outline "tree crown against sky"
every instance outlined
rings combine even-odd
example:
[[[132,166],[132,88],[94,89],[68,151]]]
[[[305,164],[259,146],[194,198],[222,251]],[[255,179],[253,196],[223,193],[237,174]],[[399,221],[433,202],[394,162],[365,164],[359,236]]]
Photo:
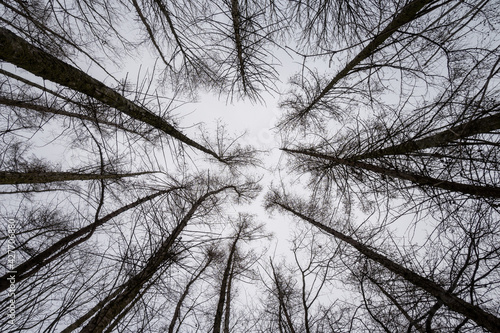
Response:
[[[496,1],[413,0],[401,1],[314,0],[298,1],[202,1],[126,0],[112,1],[0,1],[0,174],[1,216],[16,226],[0,228],[2,278],[0,285],[2,307],[15,300],[15,321],[5,315],[0,318],[1,331],[157,332],[458,332],[499,331],[500,201],[499,131],[500,7]],[[9,271],[15,271],[15,297],[10,291]],[[263,227],[279,231],[272,241]],[[15,262],[10,261],[7,250],[15,252]]]

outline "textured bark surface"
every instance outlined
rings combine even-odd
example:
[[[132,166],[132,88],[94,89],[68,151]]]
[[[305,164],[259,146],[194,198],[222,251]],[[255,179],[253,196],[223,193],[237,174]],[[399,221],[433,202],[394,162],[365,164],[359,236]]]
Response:
[[[218,159],[220,158],[216,153],[192,140],[178,130],[161,117],[127,99],[112,89],[78,69],[66,63],[38,48],[32,45],[8,30],[0,27],[0,59],[8,62],[43,78],[80,92],[118,110],[133,118],[143,122],[190,146],[208,154]]]
[[[170,250],[179,236],[193,216],[198,208],[202,205],[204,201],[210,197],[228,189],[233,188],[233,186],[226,186],[216,190],[208,192],[202,196],[192,205],[190,209],[165,241],[161,245],[154,255],[151,256],[144,267],[139,273],[132,277],[126,282],[122,292],[101,308],[97,314],[88,322],[86,326],[82,328],[81,333],[88,333],[103,332],[113,321],[140,293],[144,286],[153,276],[157,271],[159,267],[169,259],[171,255]]]
[[[34,184],[66,181],[87,180],[119,179],[129,177],[147,174],[153,172],[144,172],[124,174],[89,174],[74,172],[20,172],[0,171],[0,185]]]
[[[423,187],[430,186],[454,192],[458,192],[486,198],[500,198],[500,187],[474,185],[448,181],[443,180],[427,176],[424,176],[413,173],[400,171],[386,168],[355,160],[343,159],[328,155],[305,150],[296,150],[283,148],[282,150],[289,153],[305,155],[330,161],[336,164],[344,165],[355,168],[358,168],[370,171],[383,175],[403,180],[406,180]]]
[[[71,249],[89,239],[97,228],[122,213],[143,203],[174,190],[178,188],[173,188],[171,189],[157,192],[153,194],[139,199],[99,219],[93,223],[63,238],[55,243],[45,250],[24,262],[12,270],[16,272],[16,281],[21,281],[33,275],[34,274],[46,265]],[[9,288],[10,283],[7,279],[10,274],[5,274],[0,280],[0,292]]]
[[[338,239],[352,246],[366,257],[378,263],[392,272],[400,276],[414,285],[426,291],[450,309],[461,314],[477,323],[478,325],[487,329],[493,332],[500,332],[500,318],[497,317],[485,311],[479,307],[467,302],[456,296],[448,292],[443,288],[432,281],[400,265],[383,255],[378,253],[367,246],[346,235],[320,223],[309,217],[295,210],[291,207],[285,204],[279,202],[275,202],[276,205],[298,217],[308,222]]]

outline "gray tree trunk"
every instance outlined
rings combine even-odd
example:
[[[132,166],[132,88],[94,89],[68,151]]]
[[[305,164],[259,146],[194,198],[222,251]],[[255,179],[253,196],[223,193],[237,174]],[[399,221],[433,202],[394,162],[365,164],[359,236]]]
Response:
[[[330,161],[339,164],[370,171],[390,177],[409,181],[421,187],[433,187],[455,192],[459,192],[476,196],[488,198],[500,198],[500,187],[489,186],[473,185],[447,181],[427,176],[420,175],[413,173],[400,171],[386,168],[359,161],[347,159],[339,158],[332,156],[307,150],[298,150],[282,148],[282,150],[289,153],[305,155]]]
[[[12,270],[16,272],[16,282],[21,281],[31,276],[49,263],[66,253],[71,249],[89,239],[97,228],[113,218],[128,210],[162,195],[179,188],[173,188],[168,190],[160,191],[145,197],[139,199],[97,220],[93,223],[87,226],[82,228],[58,241],[45,250],[24,262]],[[10,275],[8,273],[0,278],[0,292],[1,292],[9,288],[10,283],[7,279]]]
[[[434,282],[412,271],[371,249],[367,246],[349,236],[346,235],[320,223],[309,217],[302,214],[286,204],[275,200],[274,204],[302,219],[308,222],[338,239],[352,246],[362,254],[368,258],[378,263],[390,271],[398,275],[407,281],[420,288],[426,291],[450,309],[474,321],[480,326],[485,328],[493,332],[500,332],[500,319],[477,306],[467,302],[447,291]]]
[[[213,333],[220,333],[221,329],[224,305],[228,306],[228,304],[225,304],[226,295],[230,278],[232,267],[234,263],[234,258],[237,247],[237,243],[240,237],[241,229],[240,229],[231,245],[230,250],[226,264],[221,284],[219,291],[219,297],[215,316],[214,320]]]
[[[209,149],[192,140],[178,130],[164,119],[141,106],[134,103],[101,82],[97,80],[80,70],[64,62],[27,42],[10,31],[4,28],[0,27],[0,59],[31,72],[33,74],[61,85],[82,93],[99,101],[124,113],[130,117],[136,119],[162,131],[168,135],[188,145],[212,156],[220,160],[218,155]]]
[[[154,276],[160,266],[171,258],[170,250],[179,236],[198,209],[206,199],[230,188],[235,188],[232,186],[225,186],[221,188],[206,193],[197,200],[175,228],[166,240],[161,245],[154,255],[151,256],[144,267],[139,273],[132,277],[126,282],[122,292],[112,300],[102,307],[80,332],[83,333],[102,333],[106,328],[139,294],[144,285]]]
[[[98,180],[111,179],[119,179],[127,177],[131,177],[153,173],[155,172],[143,172],[123,174],[90,174],[74,172],[22,172],[0,171],[0,185],[34,184],[55,182],[70,181]]]
[[[401,9],[401,10],[386,27],[347,64],[327,85],[310,103],[301,113],[301,115],[305,115],[314,108],[314,106],[320,102],[322,98],[328,94],[340,80],[347,76],[352,70],[364,60],[371,56],[387,39],[401,27],[417,18],[420,10],[433,1],[434,0],[414,0]]]
[[[380,149],[375,150],[349,157],[348,160],[359,160],[371,158],[376,158],[388,155],[403,155],[429,148],[442,146],[453,141],[484,133],[489,133],[500,128],[500,112],[492,115],[482,118],[469,121],[452,127],[421,139],[407,141],[403,143]]]

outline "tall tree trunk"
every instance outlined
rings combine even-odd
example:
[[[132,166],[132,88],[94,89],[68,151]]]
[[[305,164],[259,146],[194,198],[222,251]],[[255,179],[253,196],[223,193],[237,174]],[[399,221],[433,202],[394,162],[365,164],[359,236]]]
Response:
[[[287,326],[288,326],[291,333],[296,333],[293,323],[291,319],[291,315],[289,314],[288,307],[285,301],[284,297],[285,297],[284,292],[281,285],[282,283],[281,279],[278,276],[276,272],[273,264],[271,260],[271,266],[273,273],[273,279],[277,290],[278,296],[277,294],[278,298],[279,305],[285,316]],[[279,319],[281,322],[281,313],[279,313]]]
[[[416,286],[426,291],[450,309],[474,321],[480,326],[485,328],[493,332],[500,332],[500,318],[497,317],[470,303],[465,301],[442,288],[434,282],[400,265],[383,255],[378,253],[367,246],[349,236],[346,235],[320,223],[309,217],[295,210],[285,203],[274,201],[274,204],[302,219],[340,240],[352,246],[362,254],[368,258],[378,263],[390,271],[394,273]]]
[[[15,274],[16,282],[19,282],[31,276],[49,263],[66,253],[71,249],[89,239],[97,228],[113,218],[114,218],[128,210],[162,195],[180,188],[181,187],[175,187],[168,190],[160,191],[145,197],[139,199],[97,220],[93,223],[87,226],[82,228],[58,241],[45,250],[24,262],[12,270]],[[6,279],[12,275],[9,272],[0,278],[0,292],[9,288],[10,282]]]
[[[247,74],[245,70],[244,48],[242,40],[241,29],[241,15],[238,0],[230,0],[230,6],[232,22],[234,37],[235,49],[238,61],[237,67],[241,78],[243,90],[245,94],[249,94],[248,88],[247,78]]]
[[[157,42],[152,27],[151,27],[141,9],[141,7],[138,3],[137,0],[132,0],[132,3],[141,21],[146,29],[146,30],[153,45],[157,51],[165,65],[166,65],[171,71],[172,67],[165,57],[160,46]]]
[[[69,333],[75,330],[79,327],[96,313],[111,300],[118,295],[122,291],[125,286],[126,285],[121,285],[114,291],[109,295],[101,301],[99,302],[82,316],[79,318],[72,324],[60,332],[62,333]]]
[[[154,255],[151,256],[142,270],[137,274],[129,279],[125,284],[123,291],[100,309],[98,313],[93,317],[81,331],[81,333],[101,333],[139,294],[144,285],[152,278],[162,264],[169,260],[171,256],[170,250],[183,230],[191,219],[197,210],[203,203],[206,199],[230,188],[235,188],[232,186],[226,186],[219,189],[211,191],[206,193],[193,203],[190,209],[175,228],[169,236],[161,245]]]
[[[47,106],[26,101],[15,100],[8,98],[4,96],[0,96],[0,104],[9,106],[22,108],[32,110],[37,112],[41,114],[53,114],[81,120],[88,121],[95,123],[101,124],[134,134],[140,136],[144,137],[144,133],[140,133],[132,128],[128,128],[121,124],[106,120],[101,118],[96,115],[91,116],[79,113],[66,111],[62,109]]]
[[[181,309],[185,299],[188,295],[191,287],[201,275],[208,267],[211,263],[213,261],[213,257],[209,256],[204,264],[201,268],[191,279],[186,286],[178,301],[172,318],[168,329],[168,333],[174,333],[175,326],[180,317]]]
[[[229,333],[230,331],[230,326],[231,306],[231,302],[232,300],[231,295],[232,289],[232,285],[234,278],[235,272],[235,268],[234,261],[231,267],[231,271],[229,276],[227,288],[226,293],[225,309],[224,322],[224,328],[223,332],[225,333]]]
[[[339,158],[328,155],[307,150],[298,150],[282,148],[283,151],[294,154],[299,154],[327,160],[333,162],[333,163],[366,170],[390,177],[409,181],[419,186],[426,187],[434,187],[454,192],[458,192],[486,198],[500,198],[500,187],[489,186],[473,185],[447,181],[427,176],[424,176],[413,173],[400,171],[386,168],[359,161]]]
[[[143,288],[135,299],[127,305],[127,306],[120,314],[115,317],[111,323],[106,329],[103,333],[108,333],[115,332],[115,327],[119,324],[120,324],[122,320],[135,305],[140,301],[143,296],[149,289],[151,287],[154,285],[155,281],[153,280],[154,281],[149,281],[145,287]],[[173,263],[168,263],[171,264]]]
[[[279,332],[282,333],[284,332],[283,329],[282,314],[281,316],[282,311],[282,307],[281,303],[279,303],[278,310],[278,324]]]
[[[421,9],[435,0],[413,0],[401,9],[401,10],[383,30],[376,36],[339,72],[335,76],[327,85],[310,103],[305,109],[300,112],[300,117],[304,116],[330,92],[339,81],[349,75],[352,70],[364,60],[373,55],[382,44],[401,27],[419,17]]]
[[[220,333],[222,321],[224,305],[225,305],[226,294],[228,287],[229,280],[234,258],[237,248],[237,243],[240,237],[241,233],[241,229],[240,228],[237,234],[236,233],[235,239],[231,245],[230,250],[223,275],[221,286],[219,292],[219,296],[218,303],[214,320],[213,333]]]
[[[452,127],[418,140],[412,140],[388,147],[371,151],[353,156],[347,158],[350,160],[359,160],[371,158],[376,158],[388,155],[402,155],[429,148],[442,146],[453,141],[484,133],[488,133],[500,129],[500,113],[495,113],[495,114],[482,118],[469,121]]]
[[[143,172],[123,174],[92,174],[73,172],[24,172],[4,171],[0,171],[0,185],[34,184],[55,182],[83,180],[93,180],[116,179],[154,173],[155,172]]]
[[[156,4],[167,21],[168,26],[178,48],[181,53],[186,61],[193,65],[193,62],[191,58],[187,53],[187,51],[184,47],[184,45],[179,36],[172,20],[170,12],[166,6],[166,4],[161,0],[153,0]],[[196,68],[196,66],[192,67]]]
[[[306,276],[304,272],[299,265],[299,267],[301,274],[302,285],[301,292],[301,296],[302,306],[304,310],[304,324],[305,332],[307,333],[311,333],[310,327],[309,316],[309,306],[307,305],[306,292]]]
[[[120,111],[132,118],[143,122],[190,146],[221,160],[216,153],[192,140],[178,130],[164,119],[141,106],[134,103],[101,82],[97,80],[80,70],[64,62],[27,42],[10,31],[4,28],[0,27],[0,59],[26,70],[37,76],[41,77],[84,94]]]

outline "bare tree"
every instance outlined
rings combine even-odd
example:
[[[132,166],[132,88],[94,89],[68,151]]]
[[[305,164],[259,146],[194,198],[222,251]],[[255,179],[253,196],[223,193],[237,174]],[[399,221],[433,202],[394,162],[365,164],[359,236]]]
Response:
[[[227,333],[231,331],[230,324],[232,302],[232,298],[235,288],[235,283],[239,275],[242,275],[245,271],[249,271],[253,263],[249,254],[245,254],[241,247],[240,243],[258,239],[268,237],[263,231],[263,226],[255,223],[251,215],[243,214],[239,214],[234,226],[234,234],[230,236],[231,242],[227,253],[227,257],[223,268],[218,295],[217,305],[213,322],[213,332],[222,332]]]
[[[245,197],[252,194],[255,189],[251,183],[244,183],[240,185],[222,185],[206,191],[190,203],[189,210],[183,214],[174,229],[170,231],[169,236],[165,238],[144,265],[137,273],[130,277],[124,285],[122,291],[111,300],[101,307],[98,312],[94,315],[82,329],[83,332],[102,332],[109,325],[124,311],[128,311],[130,305],[135,299],[141,295],[141,290],[146,286],[156,273],[160,267],[171,260],[173,255],[172,251],[172,247],[176,244],[181,233],[198,210],[202,209],[209,210],[214,209],[214,205],[217,201],[216,196],[220,193],[227,191],[235,191],[236,195]],[[212,207],[208,209],[207,205]]]
[[[410,181],[422,187],[430,186],[431,187],[435,187],[449,191],[459,192],[464,194],[468,194],[480,197],[491,198],[500,198],[500,188],[493,186],[485,186],[459,183],[446,180],[438,179],[424,175],[420,175],[415,173],[396,170],[386,167],[382,167],[364,162],[358,161],[353,161],[310,151],[306,149],[298,150],[283,148],[284,151],[295,154],[300,154],[326,160],[332,163],[350,167],[357,168],[377,173],[383,176]]]
[[[55,57],[33,46],[6,29],[2,28],[0,38],[1,42],[0,46],[4,51],[1,58],[34,74],[85,94],[121,111],[131,117],[146,123],[156,128],[188,145],[204,152],[218,159],[217,155],[189,138],[176,129],[163,118],[135,103],[128,100],[117,92],[102,83],[76,68],[63,62]]]
[[[185,300],[189,293],[192,286],[200,277],[214,260],[218,258],[221,254],[217,252],[214,248],[208,248],[207,253],[207,257],[205,261],[197,271],[193,275],[186,285],[180,296],[179,300],[177,302],[172,318],[168,327],[168,332],[173,333],[176,326],[182,324],[181,317],[181,309],[183,306]]]
[[[9,184],[13,185],[29,183],[30,184],[56,182],[80,180],[118,179],[153,173],[155,172],[142,172],[126,174],[91,174],[75,172],[24,172],[0,171],[0,184],[5,185]]]
[[[17,281],[21,281],[31,276],[41,269],[46,265],[62,256],[76,246],[86,241],[92,236],[96,229],[112,219],[127,211],[144,203],[183,187],[179,186],[169,189],[160,191],[142,198],[100,218],[96,217],[94,222],[68,235],[26,261],[15,268]],[[5,274],[0,284],[0,291],[6,290],[9,286],[9,282],[7,278],[9,274]]]
[[[298,227],[292,240],[291,249],[293,255],[293,260],[285,258],[278,265],[271,258],[269,268],[265,269],[267,277],[262,279],[266,289],[267,301],[265,305],[265,328],[270,331],[297,332],[313,332],[323,329],[332,331],[332,327],[328,327],[330,320],[335,322],[336,312],[340,309],[339,302],[340,298],[328,294],[335,293],[332,286],[337,280],[342,281],[342,272],[346,271],[338,258],[339,250],[329,246],[328,239],[313,230]]]
[[[487,37],[491,25],[478,30],[472,29],[472,23],[490,19],[494,10],[491,2],[485,1],[478,3],[458,3],[443,1],[409,1],[380,8],[375,4],[354,4],[339,10],[349,11],[358,15],[366,14],[366,19],[352,24],[353,30],[361,35],[357,37],[350,36],[338,45],[325,47],[316,53],[304,55],[304,70],[292,78],[293,88],[281,105],[287,111],[280,121],[280,126],[284,131],[298,128],[307,131],[312,128],[313,134],[323,134],[331,122],[340,121],[356,113],[361,118],[364,113],[380,115],[378,109],[382,107],[394,107],[394,100],[389,96],[398,96],[401,107],[408,108],[412,105],[420,106],[432,99],[445,103],[464,95],[469,95],[466,104],[484,82],[495,85],[491,80],[493,73],[484,68],[485,59],[495,62],[498,54],[497,44],[485,38],[483,43],[472,52],[464,36],[477,33],[478,38]],[[328,57],[330,63],[340,63],[336,74],[332,78],[307,65],[307,58]],[[472,79],[471,73],[483,70],[482,74]],[[325,29],[319,26],[313,33],[321,33]],[[320,8],[317,15],[325,17]],[[351,60],[344,65],[346,57]],[[317,27],[323,22],[315,22]],[[426,87],[424,92],[418,87]],[[322,2],[320,7],[328,5]],[[472,89],[468,91],[469,82]]]
[[[10,251],[0,253],[2,308],[16,304],[16,321],[0,318],[0,331],[167,332],[303,332],[409,332],[499,330],[498,305],[499,276],[500,120],[500,51],[498,33],[500,6],[492,0],[303,0],[297,1],[255,0],[177,1],[149,0],[93,1],[88,0],[46,1],[0,0],[0,196],[0,217],[15,217],[16,225],[0,231],[0,244]],[[247,174],[256,166],[270,172],[257,148],[241,144],[240,136],[220,120],[213,131],[200,122],[183,127],[179,120],[189,112],[184,104],[197,98],[200,91],[229,102],[245,100],[271,107],[270,97],[279,94],[282,113],[275,128],[288,164],[280,171],[282,192],[271,190],[264,205],[307,222],[304,228],[296,228],[288,260],[271,259],[260,282],[254,268],[260,259],[254,240],[268,237],[251,215],[240,213],[240,202],[256,198],[261,186]],[[257,289],[243,310],[243,283]],[[300,198],[285,195],[289,185],[303,187]],[[141,65],[134,83],[126,71]]]
[[[296,123],[303,123],[303,121],[313,110],[317,109],[320,113],[324,112],[328,113],[332,111],[329,106],[331,101],[328,95],[341,80],[346,78],[351,73],[356,72],[355,68],[359,66],[363,61],[382,49],[383,44],[401,28],[431,10],[435,10],[437,6],[432,8],[433,1],[421,0],[416,0],[407,3],[403,8],[398,9],[396,13],[385,27],[375,34],[356,56],[351,60],[330,80],[322,86],[323,82],[317,79],[313,87],[304,87],[304,89],[312,89],[303,96],[297,94],[288,100],[282,103],[282,106],[292,110],[281,122],[281,127],[287,127]],[[361,12],[364,9],[356,9]]]
[[[285,201],[277,192],[269,193],[266,206],[270,208],[277,207],[296,216],[333,236],[337,239],[350,245],[367,258],[376,262],[385,268],[403,278],[407,281],[426,291],[453,311],[457,312],[474,321],[479,325],[493,332],[498,331],[500,319],[494,315],[473,304],[465,301],[446,290],[438,284],[393,261],[386,256],[375,251],[366,245],[358,241],[351,237],[323,224],[304,214],[294,206],[293,202]]]
[[[295,311],[293,301],[295,291],[293,284],[293,280],[287,277],[275,267],[271,261],[270,263],[272,271],[272,280],[274,285],[273,288],[277,302],[278,310],[276,314],[277,318],[277,324],[279,332],[296,332],[293,316]],[[273,305],[276,305],[275,300]]]

